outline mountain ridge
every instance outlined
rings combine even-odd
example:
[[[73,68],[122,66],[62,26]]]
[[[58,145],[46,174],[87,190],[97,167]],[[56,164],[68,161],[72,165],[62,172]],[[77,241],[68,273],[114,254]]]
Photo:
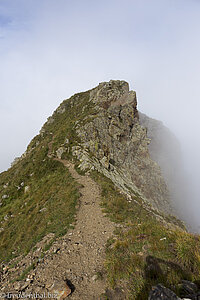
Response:
[[[154,200],[151,204],[156,207],[156,202],[159,198],[163,198],[160,202],[160,210],[162,205],[169,200],[167,188],[163,180],[158,166],[149,158],[147,146],[149,142],[146,136],[146,129],[140,126],[137,105],[136,93],[129,90],[128,83],[121,81],[111,81],[107,83],[102,83],[97,87],[87,92],[88,102],[91,106],[91,110],[85,118],[78,120],[73,129],[75,129],[79,142],[76,148],[70,148],[66,144],[67,150],[62,146],[54,151],[63,152],[62,155],[67,151],[71,152],[73,156],[77,155],[80,157],[82,149],[91,152],[101,163],[104,168],[104,172],[111,167],[114,173],[116,169],[114,165],[116,162],[121,170],[125,164],[127,167],[124,173],[126,173],[125,177],[130,177],[125,181],[128,186],[130,182],[135,183],[133,189],[137,191],[137,186],[143,186],[143,197],[147,196],[148,200],[153,200],[147,195],[151,193],[151,186],[153,186],[152,192]],[[52,126],[55,115],[64,113],[64,109],[65,102],[63,102],[58,109],[47,121],[46,126]],[[157,181],[153,182],[153,178],[149,177],[146,181],[148,186],[145,191],[145,178],[142,178],[142,172],[147,177],[148,175],[146,171],[150,167],[149,174],[154,173],[154,178],[157,174]],[[129,170],[131,162],[135,164],[134,169],[139,168],[137,173],[130,174]],[[86,154],[84,151],[80,168],[84,170],[84,159]],[[138,152],[141,152],[141,157],[143,154],[143,159],[137,159]],[[72,105],[76,105],[78,101],[77,95]],[[167,203],[164,209],[170,209]],[[131,149],[125,149],[128,145]],[[44,125],[42,132],[46,129]],[[128,152],[127,159],[125,153]],[[127,190],[124,185],[123,190]],[[157,188],[157,198],[155,192]],[[89,165],[89,156],[87,162]],[[104,122],[102,127],[100,124]],[[130,179],[134,176],[134,180]],[[135,131],[132,134],[131,130]],[[123,148],[123,143],[126,146]]]
[[[81,239],[76,230],[80,225],[77,217],[81,208],[81,187],[67,166],[71,164],[82,179],[82,185],[87,184],[89,175],[100,188],[100,203],[106,218],[109,218],[115,228],[113,236],[109,237],[106,245],[101,245],[105,252],[104,263],[101,261],[102,269],[95,280],[103,278],[105,293],[98,295],[99,299],[130,299],[147,299],[151,286],[159,282],[181,294],[177,285],[182,279],[196,281],[199,277],[199,257],[200,241],[198,236],[187,233],[182,222],[174,216],[168,189],[158,164],[152,160],[149,154],[149,146],[150,140],[147,136],[147,129],[141,125],[137,105],[136,93],[130,90],[127,81],[111,81],[100,84],[91,90],[77,94],[63,101],[44,125],[39,133],[29,144],[26,151],[12,166],[8,171],[0,174],[0,194],[1,198],[0,215],[1,228],[0,237],[0,245],[1,261],[3,266],[1,274],[1,289],[24,290],[28,293],[36,289],[41,293],[52,289],[42,277],[39,283],[38,277],[44,263],[55,281],[57,264],[48,266],[48,261],[58,256],[66,261],[67,256],[64,250],[59,253],[63,240],[69,240],[68,234],[71,229],[75,238]],[[73,268],[67,273],[59,274],[59,280],[75,284],[75,291],[72,287],[72,298],[92,299],[93,295],[85,296],[79,292],[77,285],[82,284],[75,280]],[[152,260],[162,271],[155,275],[151,267]],[[77,247],[77,257],[83,260],[82,253]],[[93,278],[89,278],[91,286]],[[87,276],[83,274],[83,281]],[[64,161],[68,162],[63,166]]]

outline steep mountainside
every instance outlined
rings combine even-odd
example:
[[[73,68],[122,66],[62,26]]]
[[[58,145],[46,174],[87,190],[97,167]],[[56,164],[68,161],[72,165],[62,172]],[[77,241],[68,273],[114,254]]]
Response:
[[[177,215],[190,223],[191,222],[185,208],[185,203],[189,198],[189,194],[187,188],[188,185],[186,172],[184,171],[183,157],[180,145],[177,139],[174,135],[168,128],[164,126],[162,122],[149,117],[143,113],[139,112],[140,123],[143,127],[147,128],[147,136],[150,140],[148,147],[151,158],[156,162],[157,162],[161,169],[163,177],[167,185],[170,194],[170,198],[174,200],[170,203],[172,204]]]
[[[95,89],[77,94],[62,102],[28,146],[26,151],[21,157],[16,159],[9,170],[0,174],[0,257],[2,265],[0,280],[0,289],[5,292],[48,293],[59,293],[58,300],[71,293],[71,299],[147,299],[152,286],[160,282],[180,295],[182,280],[200,281],[200,238],[186,232],[183,223],[173,216],[172,199],[158,163],[152,145],[153,136],[147,134],[145,118],[138,113],[136,93],[130,90],[127,81],[112,81],[100,83]]]
[[[54,154],[65,156],[70,153],[82,162],[79,166],[82,170],[94,168],[101,172],[108,177],[119,187],[127,193],[133,191],[138,193],[145,202],[153,208],[165,212],[170,212],[170,208],[168,191],[159,167],[150,157],[148,151],[148,146],[149,141],[146,135],[146,129],[140,125],[138,116],[136,95],[134,91],[129,91],[128,83],[121,81],[111,81],[107,83],[102,83],[96,88],[85,93],[84,97],[88,105],[81,105],[81,99],[82,95],[76,95],[71,99],[71,103],[64,101],[41,130],[46,133],[52,130],[57,120],[59,114],[67,114],[70,103],[76,110],[76,121],[72,129],[75,136],[71,137],[70,131],[66,131],[62,141],[58,144],[55,136],[54,143]],[[64,141],[69,140],[69,144]],[[62,147],[57,147],[62,143]]]

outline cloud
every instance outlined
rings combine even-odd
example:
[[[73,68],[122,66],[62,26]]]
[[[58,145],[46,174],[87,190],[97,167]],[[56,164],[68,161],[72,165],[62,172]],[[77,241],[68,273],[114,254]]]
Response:
[[[137,91],[139,109],[148,115],[162,120],[177,135],[181,142],[184,155],[185,165],[189,173],[195,175],[190,184],[195,192],[194,201],[196,210],[198,207],[198,183],[195,179],[200,177],[199,170],[199,156],[200,148],[198,127],[200,129],[199,112],[199,74],[200,64],[199,60],[200,44],[198,37],[200,25],[200,1],[189,0],[163,0],[143,0],[139,1],[127,0],[92,1],[68,0],[31,0],[1,0],[0,5],[0,73],[0,123],[1,129],[0,170],[8,168],[14,157],[22,154],[30,140],[38,131],[49,115],[54,111],[61,101],[76,92],[92,88],[102,81],[113,79],[123,79],[128,81],[131,87]]]

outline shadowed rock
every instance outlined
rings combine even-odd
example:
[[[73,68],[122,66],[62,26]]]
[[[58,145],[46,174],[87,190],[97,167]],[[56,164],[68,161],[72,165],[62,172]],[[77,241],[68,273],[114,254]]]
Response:
[[[176,296],[176,294],[170,290],[171,289],[166,288],[160,284],[157,284],[159,285],[153,287],[152,290],[149,295],[148,300],[180,300],[180,298]]]

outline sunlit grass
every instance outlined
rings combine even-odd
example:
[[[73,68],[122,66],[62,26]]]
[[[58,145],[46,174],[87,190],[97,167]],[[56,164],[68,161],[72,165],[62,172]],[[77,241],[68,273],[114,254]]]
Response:
[[[48,157],[49,147],[49,143],[52,142],[52,153],[54,153],[67,138],[69,149],[78,143],[78,138],[75,131],[75,125],[77,121],[82,122],[84,118],[92,112],[92,103],[88,103],[89,92],[77,94],[62,103],[66,108],[64,113],[53,112],[53,122],[47,122],[43,127],[42,134],[37,135],[31,142],[27,148],[27,155],[7,171],[0,174],[0,199],[2,203],[0,207],[0,257],[1,261],[8,261],[12,258],[21,254],[25,255],[48,233],[54,233],[56,238],[66,233],[69,227],[74,221],[74,217],[76,204],[79,197],[79,186],[71,176],[66,167],[59,162]],[[71,149],[63,154],[63,158],[71,158]]]
[[[200,255],[200,242],[199,237],[188,233],[178,229],[171,229],[167,228],[161,223],[156,220],[150,212],[145,210],[141,205],[133,201],[129,203],[126,198],[116,189],[111,181],[97,172],[93,172],[92,177],[98,182],[101,187],[102,201],[102,206],[110,218],[114,221],[123,225],[117,229],[115,233],[117,237],[108,241],[107,245],[105,266],[109,285],[113,288],[119,286],[123,287],[129,291],[127,299],[147,300],[151,286],[161,283],[165,286],[171,288],[179,295],[178,285],[182,279],[197,281],[200,279],[199,271],[200,267],[199,261]]]

